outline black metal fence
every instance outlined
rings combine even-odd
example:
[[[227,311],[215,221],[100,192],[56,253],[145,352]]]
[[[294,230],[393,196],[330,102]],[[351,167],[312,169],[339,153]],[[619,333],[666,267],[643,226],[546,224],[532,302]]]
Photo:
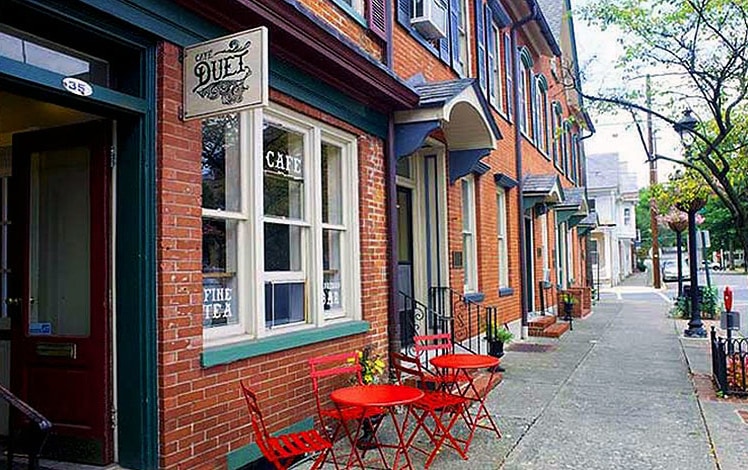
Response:
[[[712,367],[713,377],[719,390],[725,395],[748,396],[748,338],[725,338],[718,336],[713,326],[711,332]]]

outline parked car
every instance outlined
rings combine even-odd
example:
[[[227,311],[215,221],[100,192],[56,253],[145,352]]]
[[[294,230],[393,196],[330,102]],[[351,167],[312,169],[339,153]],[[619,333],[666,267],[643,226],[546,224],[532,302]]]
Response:
[[[715,271],[722,270],[722,266],[718,262],[714,261],[710,261],[702,260],[702,266],[704,267],[708,265],[709,269]]]
[[[677,281],[678,277],[677,260],[664,260],[662,263],[663,280],[667,282],[668,281]],[[684,281],[690,281],[690,270],[688,262],[684,260],[681,267],[681,279]]]

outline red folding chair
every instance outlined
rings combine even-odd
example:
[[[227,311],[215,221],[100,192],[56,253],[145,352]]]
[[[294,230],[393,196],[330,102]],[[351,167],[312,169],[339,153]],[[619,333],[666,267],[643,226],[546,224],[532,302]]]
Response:
[[[271,436],[268,432],[264,422],[263,417],[257,402],[256,393],[241,382],[242,390],[248,406],[251,424],[256,443],[264,457],[278,470],[285,470],[299,457],[309,453],[320,452],[311,468],[316,469],[320,467],[325,460],[332,447],[331,442],[323,437],[315,430]]]
[[[411,412],[416,420],[416,425],[407,441],[406,446],[425,454],[427,458],[424,468],[428,469],[444,443],[455,449],[463,459],[468,459],[465,451],[466,441],[455,437],[451,432],[459,417],[462,417],[468,425],[466,411],[468,399],[460,396],[451,394],[443,390],[431,390],[423,387],[428,383],[419,360],[402,354],[393,352],[391,356],[391,366],[395,372],[398,383],[402,385],[414,385],[422,388],[424,392],[424,397],[412,404]],[[430,449],[424,449],[412,444],[419,430],[425,432],[434,446]],[[428,424],[429,417],[433,423],[433,429]]]
[[[320,391],[321,387],[320,382],[329,378],[333,379],[338,378],[337,382],[327,388],[331,389],[352,385],[350,378],[354,378],[353,384],[363,385],[362,372],[358,352],[354,352],[335,354],[307,359],[311,370],[310,375],[316,403],[320,425],[329,440],[334,443],[341,436],[341,432],[345,431],[344,424],[348,421],[368,420],[375,433],[377,426],[372,421],[382,422],[374,419],[386,413],[385,409],[377,407],[363,409],[355,406],[343,407],[330,404],[328,399],[323,405],[323,395]],[[335,468],[339,468],[334,452],[330,452]],[[329,393],[324,395],[329,397]]]
[[[418,357],[424,356],[425,362],[428,364],[430,358],[437,355],[450,354],[454,353],[454,347],[451,339],[451,335],[447,333],[424,335],[414,336],[414,349]],[[470,380],[462,374],[455,373],[454,371],[449,371],[431,370],[426,364],[423,368],[426,385],[433,389],[446,390],[450,390],[460,383],[465,383]]]

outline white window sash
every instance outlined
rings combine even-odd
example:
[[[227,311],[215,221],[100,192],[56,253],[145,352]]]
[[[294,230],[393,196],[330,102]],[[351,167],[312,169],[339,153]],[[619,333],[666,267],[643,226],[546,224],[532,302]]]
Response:
[[[358,162],[356,137],[297,113],[272,104],[268,108],[248,111],[240,114],[241,149],[242,166],[241,191],[241,212],[202,209],[203,216],[217,219],[236,220],[238,245],[244,249],[237,258],[237,277],[239,324],[202,330],[205,344],[210,346],[322,326],[327,323],[361,319],[360,262],[358,234]],[[263,155],[263,127],[266,122],[303,135],[304,159],[304,206],[303,220],[264,215],[264,186],[263,159],[252,156]],[[307,298],[306,323],[275,326],[271,329],[265,327],[265,282],[281,283],[304,282]],[[302,227],[301,271],[264,272],[264,228],[266,223]],[[321,147],[323,141],[341,148],[342,224],[326,224],[321,222]],[[322,292],[322,230],[331,230],[340,234],[342,308],[326,311],[315,292]]]

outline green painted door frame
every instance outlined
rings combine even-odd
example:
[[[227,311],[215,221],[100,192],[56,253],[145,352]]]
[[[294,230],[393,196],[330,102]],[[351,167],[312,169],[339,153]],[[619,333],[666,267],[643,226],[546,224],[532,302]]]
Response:
[[[26,6],[82,30],[94,40],[99,34],[139,51],[142,67],[138,74],[141,83],[141,96],[133,96],[94,85],[94,95],[86,98],[75,97],[64,90],[61,75],[10,59],[0,58],[0,86],[9,91],[85,110],[117,121],[117,165],[116,169],[117,233],[115,255],[116,270],[114,276],[117,295],[116,356],[128,360],[119,360],[115,372],[117,379],[117,396],[118,462],[121,466],[135,470],[158,469],[159,439],[157,374],[156,199],[155,159],[156,155],[156,41],[104,14],[70,8],[69,3],[53,0],[10,0],[16,4]]]

